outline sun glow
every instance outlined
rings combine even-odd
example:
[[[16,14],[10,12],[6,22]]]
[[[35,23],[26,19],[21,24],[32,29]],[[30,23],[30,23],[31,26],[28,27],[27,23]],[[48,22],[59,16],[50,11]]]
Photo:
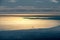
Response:
[[[9,30],[20,30],[27,29],[31,29],[44,28],[49,28],[59,25],[58,21],[54,20],[49,20],[37,19],[38,20],[34,19],[26,19],[23,17],[0,17],[0,29]]]

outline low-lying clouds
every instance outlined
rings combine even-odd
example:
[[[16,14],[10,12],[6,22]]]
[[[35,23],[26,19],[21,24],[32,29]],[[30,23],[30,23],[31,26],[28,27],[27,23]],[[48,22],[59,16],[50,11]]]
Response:
[[[13,2],[13,3],[17,1],[15,0],[11,0],[8,2]]]
[[[0,4],[0,13],[3,12],[60,12],[60,5],[58,4],[59,2],[59,0],[2,0]]]
[[[60,2],[57,0],[51,0],[52,2],[56,3]]]

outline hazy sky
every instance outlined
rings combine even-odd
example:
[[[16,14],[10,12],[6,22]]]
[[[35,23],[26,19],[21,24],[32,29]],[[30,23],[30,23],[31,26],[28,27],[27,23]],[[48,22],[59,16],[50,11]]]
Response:
[[[7,7],[5,6],[9,7],[13,7],[24,6],[29,6],[40,7],[44,7],[42,6],[47,7],[51,6],[49,7],[54,6],[60,6],[60,0],[0,0],[0,6],[1,6],[5,7],[3,6]]]
[[[32,11],[35,12],[40,12],[41,8],[43,11],[44,9],[48,11],[50,11],[50,10],[55,12],[55,10],[57,10],[57,13],[59,11],[60,13],[60,0],[0,0],[0,12],[32,12]],[[55,9],[53,9],[54,7]],[[56,8],[57,8],[58,9],[56,9]],[[23,9],[25,10],[22,10]],[[44,12],[45,12],[45,11],[44,10]],[[0,13],[0,14],[1,14],[2,13]]]

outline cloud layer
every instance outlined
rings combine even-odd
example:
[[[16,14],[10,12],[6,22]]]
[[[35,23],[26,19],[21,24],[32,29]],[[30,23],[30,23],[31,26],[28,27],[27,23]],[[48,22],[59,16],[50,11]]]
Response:
[[[52,2],[56,3],[60,2],[57,0],[51,0]]]

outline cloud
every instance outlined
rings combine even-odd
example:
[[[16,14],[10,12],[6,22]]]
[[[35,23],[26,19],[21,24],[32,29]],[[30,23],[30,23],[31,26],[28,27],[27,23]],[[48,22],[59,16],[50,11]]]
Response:
[[[43,1],[35,1],[38,2],[43,3]]]
[[[8,2],[13,2],[13,3],[17,1],[15,0],[11,0]]]
[[[57,0],[51,0],[52,2],[56,3],[60,2]]]

